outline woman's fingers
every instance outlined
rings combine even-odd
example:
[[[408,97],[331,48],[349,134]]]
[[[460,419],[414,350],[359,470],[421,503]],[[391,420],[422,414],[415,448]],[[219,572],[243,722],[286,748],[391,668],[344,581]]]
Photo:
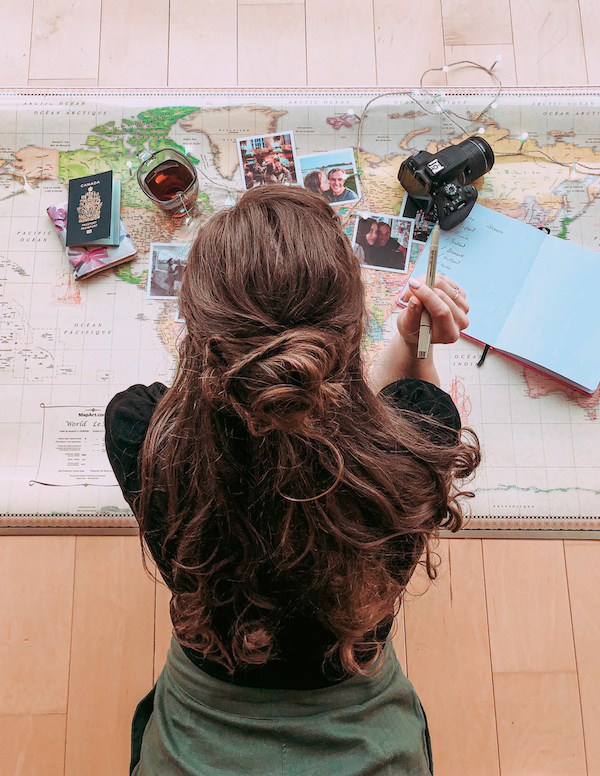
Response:
[[[467,327],[469,322],[467,315],[469,307],[464,290],[449,279],[437,274],[434,289],[430,289],[425,283],[423,277],[417,280],[411,279],[402,297],[407,303],[407,307],[400,315],[398,321],[398,328],[401,335],[407,340],[414,339],[419,327],[421,312],[424,307],[429,311],[431,318],[432,342],[449,343],[457,340],[461,331]]]
[[[439,275],[436,278],[435,288],[437,289],[446,295],[448,301],[455,305],[464,312],[467,313],[469,309],[469,305],[467,301],[465,291],[459,286],[449,279]]]

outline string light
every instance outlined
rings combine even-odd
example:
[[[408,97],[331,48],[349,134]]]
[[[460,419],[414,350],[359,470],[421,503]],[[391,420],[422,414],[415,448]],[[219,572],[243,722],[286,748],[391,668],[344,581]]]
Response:
[[[349,117],[353,117],[357,123],[357,139],[356,152],[360,154],[364,124],[371,106],[375,102],[387,97],[403,97],[413,101],[425,114],[436,115],[441,113],[464,134],[468,135],[474,131],[467,127],[486,118],[488,109],[498,109],[498,98],[502,91],[502,83],[493,70],[503,57],[499,52],[489,68],[470,60],[463,60],[439,67],[427,69],[421,76],[418,89],[411,89],[387,92],[375,96],[366,103],[360,115],[350,108],[345,112]],[[463,116],[440,104],[439,100],[446,96],[445,92],[431,90],[423,84],[424,80],[429,73],[438,72],[448,73],[452,68],[463,68],[474,67],[487,73],[496,85],[495,93],[478,115]],[[524,151],[525,142],[529,136],[528,132],[523,132],[518,139],[520,143],[517,154],[532,157],[543,157],[556,164],[570,168],[570,176],[577,173],[576,165],[558,161],[540,149],[533,147]],[[234,204],[236,195],[243,193],[243,189],[227,186],[211,179],[203,170],[199,169],[199,173],[214,186],[227,192],[226,204]],[[359,169],[358,176],[362,183],[363,199],[367,192],[367,188]],[[512,152],[495,152],[496,157],[516,155]],[[429,98],[436,108],[423,103],[423,97]],[[479,126],[476,131],[479,134],[484,134],[486,130],[484,126]],[[587,167],[592,174],[598,174],[597,168]],[[349,208],[348,219],[354,215],[354,208]],[[126,163],[132,175],[130,160]]]
[[[490,71],[495,67],[498,62],[502,60],[502,54],[497,54],[497,55],[494,61],[490,67],[489,69]]]

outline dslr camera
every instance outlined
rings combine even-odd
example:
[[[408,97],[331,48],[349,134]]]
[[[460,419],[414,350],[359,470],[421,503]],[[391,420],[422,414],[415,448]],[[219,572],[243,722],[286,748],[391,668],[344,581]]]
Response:
[[[442,230],[452,229],[464,220],[471,210],[477,198],[477,189],[470,183],[489,171],[494,163],[494,154],[488,142],[479,136],[472,136],[458,144],[450,146],[435,154],[421,151],[410,157],[401,164],[398,176],[401,185],[419,208],[437,220]]]

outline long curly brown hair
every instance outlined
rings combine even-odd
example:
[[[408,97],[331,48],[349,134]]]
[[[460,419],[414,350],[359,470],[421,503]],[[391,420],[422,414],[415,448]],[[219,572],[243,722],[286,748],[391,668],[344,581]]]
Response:
[[[310,614],[332,633],[336,642],[325,656],[351,674],[366,673],[382,651],[373,634],[378,623],[394,615],[413,570],[421,557],[431,577],[436,574],[429,547],[440,525],[458,531],[463,518],[458,481],[470,475],[480,459],[477,440],[454,433],[450,443],[441,444],[432,424],[428,434],[410,413],[401,413],[372,391],[365,380],[361,349],[367,320],[361,270],[337,216],[321,197],[301,188],[274,185],[250,190],[231,208],[216,214],[201,228],[190,252],[178,303],[186,325],[176,377],[155,412],[142,451],[142,493],[136,508],[142,536],[159,546],[159,565],[172,592],[171,615],[177,640],[233,672],[237,665],[265,663],[276,656],[279,624],[296,611]],[[216,626],[224,606],[234,617],[226,634]],[[375,646],[377,655],[366,663],[360,657]]]

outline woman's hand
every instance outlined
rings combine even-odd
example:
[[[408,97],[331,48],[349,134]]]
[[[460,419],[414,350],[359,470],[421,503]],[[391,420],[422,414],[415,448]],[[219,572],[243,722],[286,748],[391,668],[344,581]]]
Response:
[[[374,390],[378,391],[388,384],[403,378],[419,378],[440,386],[440,381],[433,360],[431,347],[427,358],[419,359],[416,354],[421,314],[425,306],[431,317],[431,343],[451,343],[456,341],[469,322],[467,316],[469,308],[464,291],[449,279],[437,274],[434,289],[427,288],[424,277],[417,280],[411,279],[401,298],[409,304],[398,315],[398,334],[393,337],[374,364],[371,376],[371,384]]]
[[[417,343],[421,314],[425,306],[431,317],[431,343],[453,343],[458,339],[461,331],[467,328],[469,321],[467,315],[469,307],[464,290],[447,277],[437,274],[434,289],[430,289],[425,283],[425,277],[410,280],[401,298],[408,305],[399,313],[397,322],[399,334],[406,343]]]

